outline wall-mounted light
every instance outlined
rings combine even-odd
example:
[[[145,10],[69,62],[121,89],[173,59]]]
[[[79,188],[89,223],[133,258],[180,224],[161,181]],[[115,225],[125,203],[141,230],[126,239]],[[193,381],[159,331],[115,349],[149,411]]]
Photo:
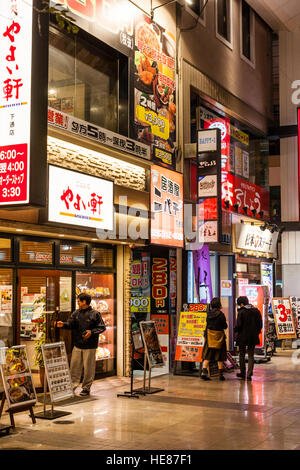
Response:
[[[234,204],[233,207],[234,208],[237,213],[238,211],[239,205],[238,204]]]
[[[255,210],[257,209],[252,209],[251,211],[253,215],[254,216],[255,216],[257,211]]]
[[[230,203],[228,200],[226,200],[225,199],[224,204],[227,209],[229,209]]]
[[[246,216],[247,214],[248,208],[249,207],[245,206],[244,205],[243,210],[245,214]]]
[[[265,211],[260,211],[259,214],[260,217],[263,218],[264,212]]]
[[[267,225],[265,222],[264,225],[260,226],[260,230],[265,231],[267,229]]]

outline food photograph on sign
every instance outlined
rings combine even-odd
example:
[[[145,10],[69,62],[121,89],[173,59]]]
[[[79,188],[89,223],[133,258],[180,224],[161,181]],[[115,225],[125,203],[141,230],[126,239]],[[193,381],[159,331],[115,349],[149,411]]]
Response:
[[[36,400],[36,395],[28,359],[27,356],[26,346],[13,346],[15,347],[5,349],[5,361],[1,368],[3,383],[7,398],[10,406],[17,406],[17,405]]]
[[[175,127],[176,123],[176,113],[175,94],[176,86],[175,67],[176,45],[174,36],[145,15],[139,15],[135,20],[135,37],[134,58],[135,74],[134,78],[135,96],[135,136],[140,142],[151,145],[153,155],[156,160],[160,160],[166,163],[172,162],[176,137]],[[158,149],[164,150],[165,154],[160,153]]]
[[[177,247],[184,247],[183,222],[183,175],[179,173],[154,165],[151,169],[151,210],[152,214],[151,223],[151,243]]]
[[[113,230],[114,222],[113,199],[113,182],[78,172],[51,165],[49,165],[49,184],[48,207],[48,221],[55,222],[99,229]]]
[[[160,345],[158,338],[156,329],[155,325],[155,321],[148,321],[146,322],[140,322],[140,325],[144,343],[150,360],[151,367],[163,366],[164,362]]]

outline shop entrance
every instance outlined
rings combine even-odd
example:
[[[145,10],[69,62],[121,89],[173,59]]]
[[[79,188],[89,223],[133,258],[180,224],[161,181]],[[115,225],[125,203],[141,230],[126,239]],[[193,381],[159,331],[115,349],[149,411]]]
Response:
[[[18,321],[17,336],[18,344],[26,344],[28,355],[32,371],[38,370],[40,366],[36,363],[37,341],[43,339],[44,330],[42,321],[45,321],[46,312],[52,312],[59,311],[60,315],[64,312],[69,314],[72,310],[72,272],[64,271],[22,269],[17,271],[17,311]]]

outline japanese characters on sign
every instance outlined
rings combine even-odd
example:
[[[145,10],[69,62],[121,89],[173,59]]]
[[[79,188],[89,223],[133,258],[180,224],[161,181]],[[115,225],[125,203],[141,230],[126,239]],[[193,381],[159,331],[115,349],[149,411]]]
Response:
[[[168,315],[157,315],[153,314],[155,315],[151,315],[151,320],[155,321],[155,326],[163,358],[164,362],[164,366],[160,370],[161,374],[169,373],[169,339],[170,337],[169,332],[170,324]]]
[[[135,68],[134,81],[135,138],[142,142],[151,145],[153,156],[162,160],[165,166],[174,167],[174,143],[176,139],[176,116],[175,91],[176,87],[175,72],[175,53],[176,49],[175,38],[145,15],[135,15],[135,35],[134,64]],[[166,153],[160,153],[158,149]]]
[[[205,121],[206,125],[211,122],[212,129],[205,131],[198,131],[197,156],[198,195],[197,235],[199,243],[213,243],[219,241],[220,231],[220,219],[219,215],[221,203],[220,197],[221,197],[220,185],[221,171],[221,138],[225,139],[226,126],[220,129],[218,120],[213,120],[209,121]],[[209,143],[207,140],[212,139]],[[207,137],[208,133],[211,137]]]
[[[151,167],[151,211],[152,215],[151,222],[151,243],[156,244],[178,247],[184,247],[183,234],[183,175],[156,165]]]
[[[268,330],[268,317],[269,293],[267,286],[257,285],[245,284],[243,285],[239,285],[239,295],[248,297],[249,303],[255,307],[260,311],[262,317],[263,327],[261,333],[259,334],[260,344],[255,347],[262,350],[265,346],[266,342],[266,337]]]
[[[133,252],[133,258],[131,262],[130,283],[131,291],[130,306],[130,310],[131,314],[146,314],[150,313],[151,309],[151,303],[150,266],[150,255],[145,252]]]
[[[268,229],[262,231],[258,225],[242,224],[234,224],[235,234],[235,248],[241,250],[246,250],[255,252],[262,255],[268,255],[271,257],[276,257],[278,232],[271,233]]]
[[[0,122],[0,205],[19,204],[29,203],[29,172],[31,104],[31,57],[32,35],[32,0],[25,1],[17,0],[6,0],[0,2]]]
[[[142,157],[146,159],[150,159],[150,147],[144,144],[115,133],[106,129],[100,128],[100,127],[66,114],[58,110],[52,108],[48,108],[48,124],[55,127],[65,130],[76,135],[85,137],[97,142],[104,144],[115,149],[125,151],[134,155]]]
[[[69,366],[64,342],[56,342],[58,343],[42,344],[42,351],[46,374],[51,398],[51,402],[56,402],[65,399],[70,398],[74,396]]]
[[[169,290],[169,284],[168,259],[164,257],[155,257],[155,255],[152,259],[151,273],[152,279],[152,307],[151,309],[152,313],[163,314],[168,314],[169,312],[168,298]]]
[[[154,367],[164,367],[164,361],[159,341],[155,325],[155,321],[150,321],[141,321],[140,324],[143,340],[145,348],[149,363],[149,367],[153,368]]]
[[[48,211],[48,221],[94,228],[112,230],[114,225],[113,202],[113,182],[96,177],[65,169],[51,165],[49,165],[49,188]]]
[[[291,306],[294,320],[295,322],[297,338],[300,338],[300,298],[298,297],[290,297]]]
[[[201,362],[201,355],[205,341],[204,334],[206,326],[207,310],[207,304],[195,304],[198,305],[197,309],[193,308],[193,304],[189,304],[189,307],[192,307],[191,311],[185,312],[181,312],[180,316],[179,325],[176,348],[175,360],[180,361],[184,361]],[[200,305],[203,308],[199,308]]]
[[[23,345],[19,345],[17,346],[13,346],[9,348],[3,348],[2,351],[4,354],[4,363],[0,365],[2,380],[9,408],[15,408],[29,404],[33,405],[37,399],[27,353],[27,348]]]
[[[273,298],[272,300],[273,312],[277,334],[278,339],[289,339],[296,338],[296,331],[291,305],[290,298]]]

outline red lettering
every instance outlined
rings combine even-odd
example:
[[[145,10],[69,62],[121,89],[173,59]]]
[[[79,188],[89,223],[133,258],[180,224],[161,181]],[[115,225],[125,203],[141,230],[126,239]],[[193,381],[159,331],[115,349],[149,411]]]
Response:
[[[164,258],[154,258],[153,260],[153,264],[152,271],[154,272],[163,271],[167,271],[167,260]]]
[[[158,285],[166,285],[167,283],[167,275],[166,273],[162,273],[158,272],[159,273],[154,272],[152,276],[152,280],[153,284]]]

